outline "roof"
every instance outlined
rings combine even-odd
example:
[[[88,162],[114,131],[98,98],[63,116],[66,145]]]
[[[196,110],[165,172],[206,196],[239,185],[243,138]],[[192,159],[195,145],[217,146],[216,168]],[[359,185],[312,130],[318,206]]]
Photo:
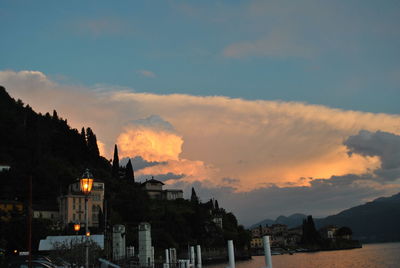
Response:
[[[164,183],[160,181],[156,180],[153,178],[149,180],[146,180],[146,181],[142,183],[142,185],[146,185],[148,183],[159,184],[164,185]]]
[[[72,243],[77,242],[86,241],[86,236],[84,235],[73,235],[69,236],[48,236],[44,239],[40,240],[39,247],[39,251],[42,251],[53,250],[55,245],[58,243],[62,243],[67,245],[71,245]],[[92,235],[88,238],[97,244],[98,244],[101,249],[105,248],[104,247],[104,235]]]
[[[183,192],[183,190],[179,189],[167,189],[163,191],[167,192]]]

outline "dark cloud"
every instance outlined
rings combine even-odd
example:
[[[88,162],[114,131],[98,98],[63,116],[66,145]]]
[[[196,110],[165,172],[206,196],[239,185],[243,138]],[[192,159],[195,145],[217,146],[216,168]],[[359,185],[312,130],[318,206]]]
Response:
[[[375,173],[379,179],[393,181],[400,177],[400,136],[391,133],[379,131],[375,132],[371,132],[363,130],[356,135],[349,137],[344,143],[349,150],[349,155],[354,153],[366,156],[378,156],[381,161],[381,168],[375,171]]]
[[[290,215],[294,213],[301,213],[314,215],[316,217],[321,217],[330,215],[353,206],[359,205],[367,201],[381,196],[390,195],[397,191],[388,192],[386,188],[376,188],[372,187],[367,183],[370,181],[365,178],[360,179],[357,175],[349,175],[345,176],[338,176],[327,179],[320,179],[312,181],[310,186],[284,187],[272,186],[262,188],[248,192],[237,192],[231,187],[209,188],[207,182],[195,182],[191,184],[187,184],[183,182],[178,182],[172,185],[173,188],[179,188],[184,190],[186,199],[190,193],[191,187],[194,187],[201,200],[217,199],[221,207],[233,212],[237,217],[240,223],[249,226],[257,222],[267,218],[275,218],[281,215]]]
[[[175,132],[173,125],[166,121],[161,117],[158,115],[152,115],[150,116],[142,119],[138,119],[131,122],[132,123],[137,126],[142,126],[150,128],[154,128],[159,130],[163,130],[171,132]]]
[[[144,168],[159,165],[164,165],[168,162],[151,162],[144,160],[141,156],[137,156],[133,158],[131,158],[131,161],[134,171],[137,171]],[[127,157],[120,160],[120,164],[121,166],[125,166],[128,162],[129,158],[128,159]]]

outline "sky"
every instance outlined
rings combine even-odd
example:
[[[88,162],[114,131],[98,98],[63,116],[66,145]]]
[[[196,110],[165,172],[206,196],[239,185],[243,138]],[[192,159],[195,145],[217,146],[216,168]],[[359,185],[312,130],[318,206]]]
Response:
[[[295,213],[311,214],[315,217],[326,216],[380,197],[400,192],[400,19],[400,1],[130,1],[34,1],[0,1],[0,82],[15,99],[19,98],[39,112],[52,112],[54,108],[74,128],[91,127],[96,134],[102,155],[110,160],[114,144],[118,145],[120,158],[132,158],[136,178],[141,181],[152,176],[164,182],[168,188],[183,188],[187,197],[194,186],[202,201],[215,197],[221,206],[235,213],[241,224],[250,225],[264,219]]]

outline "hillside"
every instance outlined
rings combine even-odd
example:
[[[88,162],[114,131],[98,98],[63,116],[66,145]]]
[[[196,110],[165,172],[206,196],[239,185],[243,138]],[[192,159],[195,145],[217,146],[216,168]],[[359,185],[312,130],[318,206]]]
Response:
[[[345,210],[335,215],[329,216],[323,219],[317,219],[316,222],[317,227],[320,227],[331,224],[350,227],[353,231],[353,237],[364,242],[379,242],[400,241],[400,193],[399,193],[390,197],[382,197],[368,203]]]
[[[333,215],[320,219],[315,219],[315,223],[317,228],[329,225],[346,226],[351,228],[353,232],[353,238],[365,242],[383,242],[400,241],[400,193],[399,193],[390,197],[383,197],[375,199],[374,201],[345,210],[335,215]],[[280,216],[275,220],[267,219],[251,226],[250,229],[257,227],[260,225],[269,225],[279,223],[288,225],[289,229],[301,225],[303,220],[306,216],[303,214],[294,214],[288,217]]]
[[[87,167],[94,171],[94,177],[100,177],[104,180],[109,178],[110,163],[104,158],[100,156],[97,146],[96,136],[90,128],[83,129],[79,132],[68,125],[67,121],[58,116],[54,109],[51,116],[48,112],[44,115],[34,112],[30,106],[25,104],[20,100],[16,101],[9,96],[4,87],[0,87],[0,164],[11,165],[11,171],[0,175],[0,199],[17,200],[24,201],[27,197],[28,176],[32,176],[33,188],[33,201],[37,204],[56,204],[56,198],[70,183],[81,175],[83,170]]]

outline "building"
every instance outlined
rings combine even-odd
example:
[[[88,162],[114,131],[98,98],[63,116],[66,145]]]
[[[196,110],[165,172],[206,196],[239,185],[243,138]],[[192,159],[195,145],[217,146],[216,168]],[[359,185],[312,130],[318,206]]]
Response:
[[[71,223],[85,223],[85,196],[80,190],[80,182],[78,181],[69,186],[67,194],[59,197],[59,213],[61,222],[65,226]],[[89,217],[88,222],[88,226],[91,227],[91,226],[98,227],[99,225],[99,217],[100,211],[103,211],[104,193],[105,186],[103,182],[97,180],[93,182],[93,187],[91,192],[88,197],[88,213]]]
[[[334,225],[329,225],[320,229],[319,232],[322,238],[327,239],[335,240],[335,234],[338,229],[338,227]]]
[[[223,229],[223,219],[221,215],[213,215],[212,221],[220,228]]]
[[[18,201],[4,200],[0,200],[0,220],[3,221],[8,221],[12,218],[14,214],[22,214],[24,207],[23,203]]]
[[[0,172],[5,171],[7,171],[11,169],[11,167],[7,164],[1,164],[0,162]]]
[[[181,198],[183,198],[183,191],[178,189],[167,189],[165,190],[163,189],[164,183],[153,178],[151,180],[147,180],[141,184],[142,187],[147,193],[151,199],[168,200],[175,200]]]
[[[251,241],[250,242],[250,247],[253,249],[258,249],[263,247],[263,239],[259,237],[253,237]]]
[[[50,220],[54,222],[57,222],[59,219],[59,210],[55,209],[57,208],[53,208],[38,206],[34,205],[33,208],[33,218],[41,219],[45,219]]]
[[[153,178],[151,180],[147,180],[141,184],[142,187],[147,193],[151,199],[162,199],[163,195],[163,187],[164,183]]]

